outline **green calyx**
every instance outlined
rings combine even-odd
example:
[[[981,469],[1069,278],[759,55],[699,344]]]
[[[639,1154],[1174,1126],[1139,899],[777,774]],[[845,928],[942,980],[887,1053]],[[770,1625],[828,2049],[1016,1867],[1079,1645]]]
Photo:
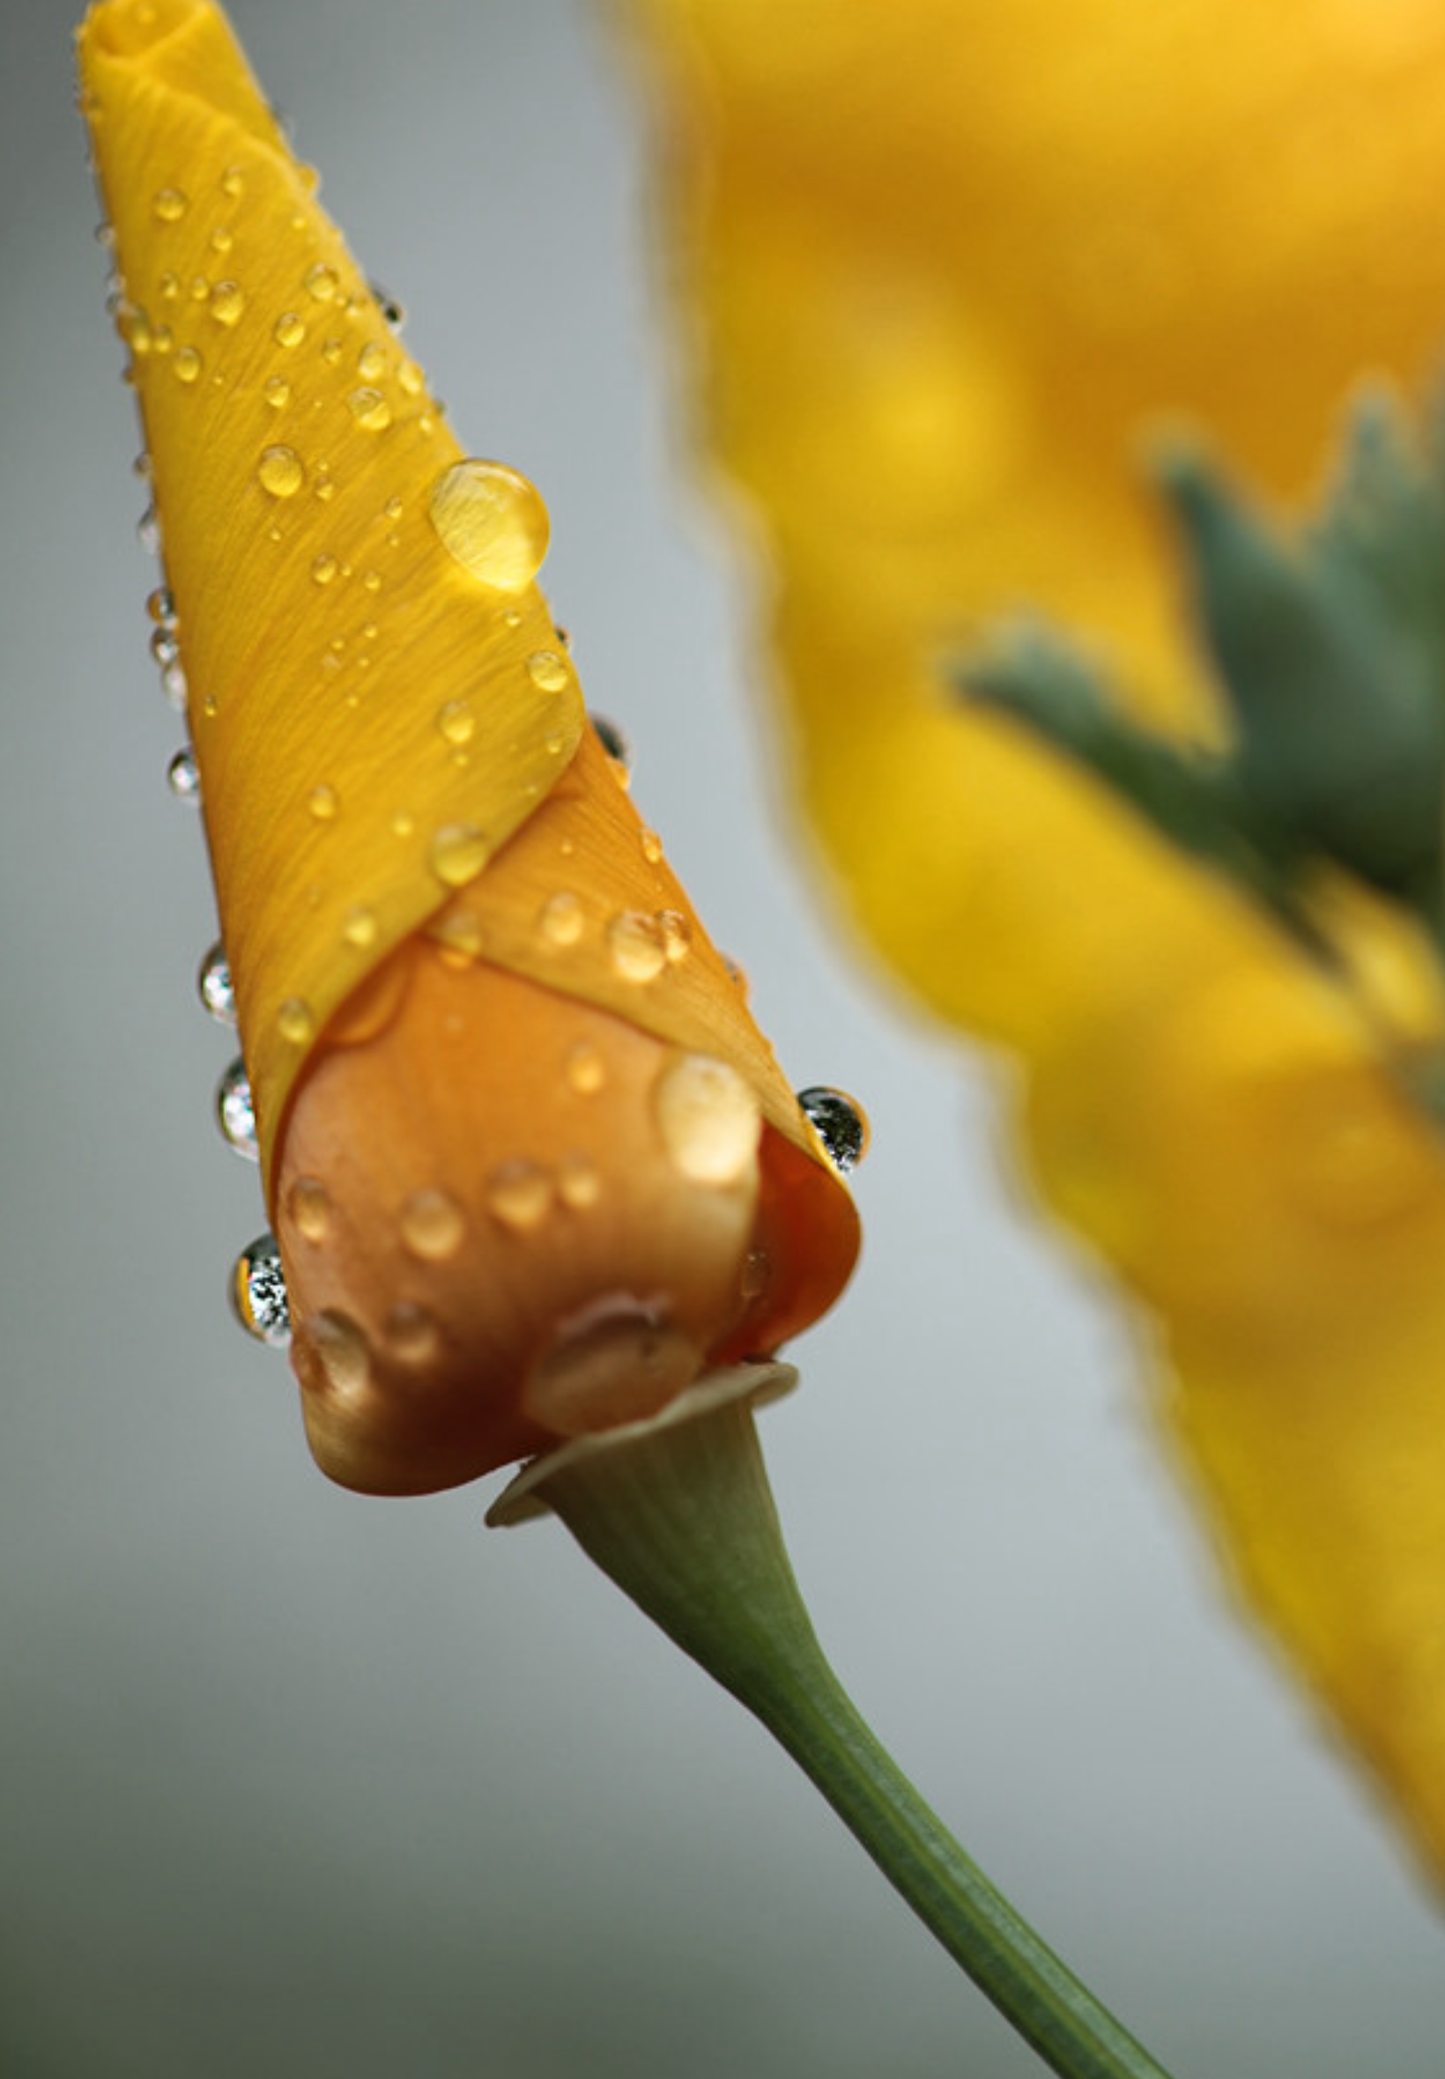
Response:
[[[1445,464],[1438,449],[1417,440],[1388,399],[1372,398],[1356,412],[1336,486],[1320,521],[1296,543],[1284,543],[1200,455],[1176,448],[1157,473],[1185,552],[1201,638],[1225,694],[1233,739],[1219,754],[1190,747],[1131,721],[1069,650],[1038,633],[1013,636],[997,653],[964,668],[962,686],[973,699],[1030,726],[1104,780],[1177,844],[1243,884],[1309,940],[1304,883],[1321,865],[1335,865],[1413,910],[1439,940],[1445,936]]]

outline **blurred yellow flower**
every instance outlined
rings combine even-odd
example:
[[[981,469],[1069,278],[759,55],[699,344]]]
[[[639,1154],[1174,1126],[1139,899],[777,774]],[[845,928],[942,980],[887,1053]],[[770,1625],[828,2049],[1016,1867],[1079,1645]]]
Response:
[[[626,774],[588,724],[566,644],[535,581],[547,544],[546,512],[531,485],[500,465],[467,459],[284,142],[218,9],[207,0],[100,0],[79,32],[82,95],[123,287],[118,316],[142,413],[221,919],[256,1116],[264,1183],[284,1262],[308,1435],[324,1469],[353,1487],[400,1492],[450,1485],[557,1439],[649,1414],[710,1365],[773,1348],[836,1298],[857,1254],[857,1218],[837,1173],[626,790]]]
[[[1143,713],[1197,740],[1217,737],[1222,712],[1183,630],[1162,520],[1140,475],[1141,443],[1184,419],[1288,509],[1312,494],[1350,392],[1366,373],[1418,390],[1436,371],[1445,339],[1445,253],[1432,219],[1445,161],[1445,14],[1419,0],[1191,0],[1152,9],[1130,0],[906,1],[885,11],[850,0],[629,0],[651,81],[706,449],[736,493],[761,556],[791,775],[855,925],[925,1006],[1024,1055],[1027,1144],[1049,1201],[1159,1312],[1169,1421],[1212,1497],[1233,1565],[1297,1662],[1384,1780],[1438,1866],[1445,1852],[1445,1149],[1398,1072],[1445,1037],[1440,966],[1422,929],[1342,876],[1313,895],[1336,964],[1317,963],[1241,892],[1173,847],[1103,785],[1012,723],[956,699],[945,671],[1024,607],[1069,628]]]

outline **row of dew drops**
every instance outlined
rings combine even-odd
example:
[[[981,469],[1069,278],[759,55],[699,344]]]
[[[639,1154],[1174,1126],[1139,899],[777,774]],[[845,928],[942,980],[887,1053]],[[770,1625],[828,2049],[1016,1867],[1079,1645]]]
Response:
[[[234,1311],[246,1331],[268,1346],[285,1347],[291,1339],[290,1311],[280,1251],[274,1234],[267,1230],[250,1243],[235,1260],[229,1286]],[[867,1147],[867,1124],[859,1107],[845,1093],[827,1086],[811,1086],[798,1093],[798,1102],[839,1173],[851,1172]],[[175,602],[164,583],[151,592],[146,603],[152,630],[149,649],[160,674],[162,691],[173,708],[184,712],[188,699]],[[252,1092],[243,1057],[237,1055],[223,1072],[215,1092],[215,1115],[224,1140],[243,1159],[260,1160]],[[198,969],[197,990],[203,1009],[221,1025],[236,1027],[236,1006],[228,958],[219,940],[209,948]],[[171,793],[180,801],[200,803],[200,777],[193,748],[187,743],[169,760],[166,778]],[[590,721],[608,754],[625,767],[631,760],[625,734],[609,719],[594,714]],[[143,515],[137,530],[142,546],[155,555],[161,552],[160,526],[152,504]],[[376,290],[378,302],[394,327],[402,322],[402,312],[393,299]],[[149,478],[149,457],[143,454],[136,461],[137,474]],[[466,561],[461,540],[452,551]]]

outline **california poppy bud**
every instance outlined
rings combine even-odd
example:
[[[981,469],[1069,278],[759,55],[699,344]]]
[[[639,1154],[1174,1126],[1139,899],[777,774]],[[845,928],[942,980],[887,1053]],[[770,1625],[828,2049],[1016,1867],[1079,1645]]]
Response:
[[[366,1491],[410,1492],[449,1486],[546,1444],[649,1414],[711,1365],[770,1350],[832,1303],[857,1255],[857,1220],[845,1188],[630,797],[586,713],[567,647],[535,582],[547,545],[546,508],[515,471],[464,456],[277,130],[218,9],[205,0],[100,0],[80,32],[83,95],[123,286],[118,317],[144,419],[174,644],[188,690],[189,723],[267,1199],[283,1263],[309,1439],[325,1471]]]

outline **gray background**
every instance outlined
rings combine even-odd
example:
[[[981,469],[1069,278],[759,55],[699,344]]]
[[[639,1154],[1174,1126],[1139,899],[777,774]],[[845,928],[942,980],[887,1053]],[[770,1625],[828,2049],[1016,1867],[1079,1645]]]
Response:
[[[5,704],[0,778],[5,1366],[0,1463],[0,2071],[17,2079],[329,2079],[778,2074],[999,2079],[1036,2070],[759,1732],[594,1575],[557,1527],[484,1533],[481,1490],[398,1504],[333,1489],[307,1459],[286,1367],[233,1332],[221,1293],[232,1254],[260,1225],[256,1177],[222,1150],[207,1117],[226,1042],[193,1005],[192,968],[213,927],[197,824],[161,781],[179,734],[146,655],[133,412],[102,306],[104,267],[69,74],[70,10],[58,0],[7,0],[0,82],[0,456]],[[639,749],[636,789],[719,939],[745,959],[762,1017],[796,1076],[854,1088],[871,1108],[876,1144],[858,1182],[870,1243],[848,1304],[802,1346],[807,1390],[766,1418],[766,1446],[801,1577],[842,1674],[900,1758],[994,1874],[1179,2074],[1439,2075],[1445,2058],[1445,1952],[1438,1912],[1228,1600],[1148,1426],[1125,1315],[1036,1223],[1007,1160],[996,1077],[911,1022],[852,957],[773,791],[743,579],[691,483],[648,228],[637,106],[595,9],[570,0],[236,0],[235,19],[358,253],[410,310],[410,337],[473,451],[505,456],[541,483],[554,515],[548,582],[595,705],[625,721]]]

